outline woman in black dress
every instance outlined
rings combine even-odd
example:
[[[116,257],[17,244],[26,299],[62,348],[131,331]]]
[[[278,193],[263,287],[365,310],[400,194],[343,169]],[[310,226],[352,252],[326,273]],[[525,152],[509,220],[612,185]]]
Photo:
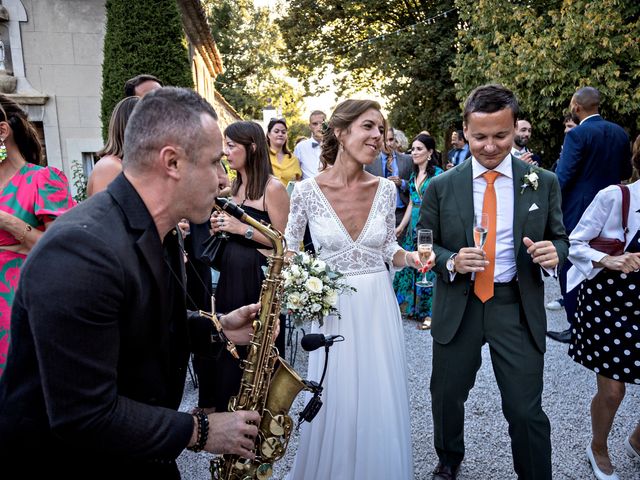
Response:
[[[607,441],[617,409],[624,397],[626,383],[640,385],[640,212],[640,181],[627,185],[630,193],[630,204],[624,255],[611,256],[590,247],[589,241],[598,236],[625,240],[625,235],[622,228],[622,190],[614,184],[599,192],[584,213],[579,223],[570,235],[571,245],[569,258],[573,265],[568,274],[568,290],[579,285],[578,306],[572,331],[572,342],[569,348],[569,355],[577,362],[595,372],[597,376],[597,390],[591,404],[592,442],[585,449],[596,479],[617,480],[609,455]],[[624,447],[629,455],[640,460],[640,423],[626,439]],[[640,163],[638,156],[634,156],[634,164],[637,168]]]
[[[279,231],[284,232],[289,212],[289,197],[283,184],[273,175],[265,135],[261,127],[256,122],[243,121],[230,124],[224,132],[224,151],[230,168],[237,172],[231,188],[232,201],[241,207],[250,217],[269,223]],[[271,244],[267,238],[250,226],[224,213],[215,212],[211,218],[211,226],[214,233],[225,232],[229,235],[219,268],[220,274],[215,294],[216,312],[225,313],[243,305],[258,302],[264,273]],[[200,368],[200,384],[199,407],[225,412],[230,397],[238,393],[242,373],[240,360],[235,360],[225,349],[217,359]],[[276,346],[283,356],[285,329],[281,320],[279,337],[276,341]],[[246,349],[238,348],[241,358],[246,357]]]

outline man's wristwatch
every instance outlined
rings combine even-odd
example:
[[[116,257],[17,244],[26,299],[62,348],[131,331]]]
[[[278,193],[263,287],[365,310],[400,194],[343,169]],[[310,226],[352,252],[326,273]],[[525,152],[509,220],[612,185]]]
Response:
[[[246,239],[252,239],[254,232],[254,230],[252,226],[249,226],[244,235]]]
[[[455,258],[457,255],[457,253],[455,253],[448,258],[450,259],[447,259],[446,266],[447,270],[452,274],[456,273],[455,264]]]

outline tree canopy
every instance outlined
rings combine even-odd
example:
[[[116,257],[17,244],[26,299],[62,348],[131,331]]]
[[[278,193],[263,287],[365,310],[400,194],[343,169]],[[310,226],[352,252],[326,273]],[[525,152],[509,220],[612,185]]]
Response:
[[[573,93],[581,86],[594,86],[602,92],[602,115],[620,124],[634,134],[640,129],[640,91],[637,87],[640,73],[640,5],[634,0],[411,0],[399,2],[380,0],[290,0],[285,16],[278,22],[287,48],[283,57],[288,68],[310,92],[318,92],[320,82],[330,71],[337,74],[336,86],[341,95],[368,86],[376,86],[388,100],[391,122],[411,134],[425,128],[438,137],[461,124],[461,104],[472,89],[487,82],[499,82],[515,91],[524,113],[532,122],[534,146],[548,165],[555,160],[563,138],[562,119]]]
[[[262,109],[270,104],[281,110],[287,121],[299,120],[303,91],[287,78],[287,71],[283,66],[280,54],[284,47],[279,29],[273,21],[269,9],[255,7],[252,0],[205,0],[213,37],[222,56],[225,70],[216,80],[216,88],[244,118],[262,118]]]
[[[337,73],[336,87],[340,95],[372,87],[378,89],[386,99],[391,123],[413,134],[426,128],[434,135],[442,133],[460,119],[459,108],[449,70],[454,65],[457,16],[452,0],[430,0],[391,2],[384,0],[357,1],[349,0],[290,0],[286,14],[279,22],[286,45],[284,56],[286,64],[295,76],[302,79],[304,86],[311,91],[319,91],[318,81],[332,71]]]
[[[106,31],[104,41],[104,58],[102,68],[103,83],[102,88],[101,115],[103,130],[103,138],[107,137],[109,120],[114,107],[124,96],[123,88],[125,81],[139,74],[151,74],[159,78],[166,85],[193,87],[193,82],[185,40],[176,0],[156,0],[152,8],[145,2],[134,2],[127,0],[106,0]]]
[[[639,126],[640,91],[637,87],[640,73],[640,47],[637,40],[640,36],[640,6],[633,0],[600,0],[596,2],[585,0],[506,2],[498,0],[456,0],[462,27],[458,32],[459,53],[452,74],[459,100],[462,101],[468,92],[477,85],[489,82],[499,82],[514,90],[518,97],[523,113],[534,125],[533,140],[549,165],[556,157],[563,138],[562,119],[572,95],[579,87],[592,86],[601,90],[601,112],[605,118],[618,123],[634,134]]]

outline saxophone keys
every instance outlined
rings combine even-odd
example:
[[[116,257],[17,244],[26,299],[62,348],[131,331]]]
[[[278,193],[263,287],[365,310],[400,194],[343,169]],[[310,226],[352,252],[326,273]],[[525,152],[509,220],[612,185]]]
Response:
[[[283,416],[281,415],[277,415],[272,419],[270,423],[269,428],[270,433],[276,436],[283,436],[285,432],[285,429],[282,423]]]
[[[260,480],[266,480],[270,478],[271,478],[273,469],[271,464],[264,463],[260,465],[259,465],[257,469],[256,470],[256,477]]]
[[[262,455],[266,458],[280,458],[284,454],[284,450],[282,445],[278,439],[273,437],[263,440],[261,447],[261,451]]]

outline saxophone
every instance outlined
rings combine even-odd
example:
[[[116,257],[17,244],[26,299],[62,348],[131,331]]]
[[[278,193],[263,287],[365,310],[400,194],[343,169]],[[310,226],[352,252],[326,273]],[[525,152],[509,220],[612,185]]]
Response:
[[[283,266],[286,243],[281,232],[248,216],[241,208],[226,199],[217,198],[216,207],[245,222],[264,235],[271,241],[274,252],[269,258],[266,277],[262,285],[260,300],[261,307],[259,317],[253,323],[253,332],[247,358],[243,364],[243,372],[239,393],[229,400],[229,411],[244,410],[254,410],[261,414],[261,422],[254,446],[255,460],[242,459],[237,455],[224,455],[211,461],[210,470],[212,480],[233,480],[268,479],[272,476],[273,463],[281,458],[285,453],[293,426],[293,422],[288,412],[296,396],[303,390],[312,390],[308,385],[278,353],[277,349],[274,345],[273,334],[279,321],[280,307],[284,284],[281,272]]]

